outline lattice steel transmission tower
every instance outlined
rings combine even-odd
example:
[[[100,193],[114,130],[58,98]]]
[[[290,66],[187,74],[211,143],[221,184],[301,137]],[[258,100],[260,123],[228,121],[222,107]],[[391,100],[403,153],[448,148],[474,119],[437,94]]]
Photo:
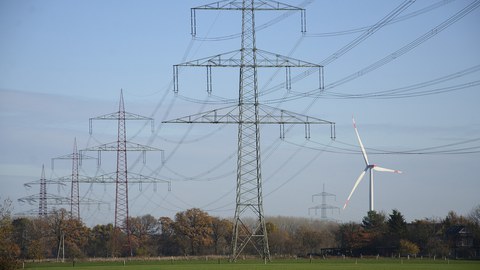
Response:
[[[42,165],[42,172],[40,182],[39,202],[39,207],[38,216],[41,217],[46,217],[47,215],[47,200],[46,185],[46,181],[44,165]]]
[[[166,123],[234,123],[238,125],[237,173],[236,190],[236,207],[234,219],[234,229],[232,243],[232,261],[236,259],[249,244],[266,260],[270,260],[270,254],[264,216],[263,205],[260,142],[260,124],[280,124],[281,138],[285,136],[284,124],[305,124],[306,137],[310,137],[310,124],[331,124],[331,137],[334,138],[334,123],[324,120],[266,106],[259,104],[257,68],[277,68],[284,67],[286,71],[286,89],[291,88],[290,68],[318,68],[319,76],[319,88],[323,90],[323,66],[260,50],[256,48],[255,22],[255,11],[262,10],[301,11],[301,31],[306,32],[305,13],[304,9],[273,1],[264,1],[244,0],[242,1],[222,1],[197,7],[191,9],[191,35],[196,36],[196,10],[230,10],[242,12],[242,22],[241,49],[235,51],[178,64],[173,66],[174,86],[174,92],[177,93],[179,89],[178,71],[179,67],[206,67],[207,73],[207,92],[211,93],[212,89],[211,67],[235,67],[240,69],[239,97],[237,105],[188,116],[164,122]],[[249,214],[255,216],[256,222],[252,227],[245,221]]]
[[[336,198],[336,195],[334,194],[329,193],[325,192],[325,184],[323,184],[323,189],[321,193],[319,193],[312,195],[312,202],[314,202],[314,197],[321,196],[322,198],[322,203],[319,205],[314,206],[309,208],[309,216],[310,214],[310,210],[315,210],[315,215],[317,214],[317,210],[320,209],[321,211],[321,218],[322,220],[326,220],[328,219],[326,210],[336,210],[334,209],[340,210],[340,208],[326,203],[326,198],[328,197],[332,197]]]
[[[72,172],[70,176],[71,187],[70,200],[70,214],[72,218],[80,220],[81,219],[80,210],[80,200],[79,177],[79,165],[83,159],[92,159],[92,157],[82,155],[78,152],[76,137],[74,140],[73,153],[65,155],[54,158],[52,158],[52,171],[54,168],[54,160],[72,160]],[[64,179],[60,178],[54,181],[60,182]]]
[[[69,202],[69,198],[60,196],[47,193],[47,185],[53,184],[64,185],[64,184],[58,181],[49,179],[46,178],[44,165],[42,165],[42,171],[40,179],[38,180],[23,184],[26,187],[30,187],[34,185],[39,185],[39,193],[24,197],[19,198],[18,201],[22,203],[27,203],[31,205],[38,202],[38,210],[30,210],[22,214],[33,215],[38,215],[38,217],[46,217],[49,213],[48,206],[51,205],[57,206],[62,205],[67,205]]]
[[[57,178],[49,179],[45,178],[45,173],[44,166],[42,166],[42,177],[38,180],[26,183],[23,185],[27,188],[37,185],[39,185],[39,192],[40,193],[24,197],[18,199],[19,202],[24,203],[30,203],[28,204],[38,203],[39,207],[36,211],[30,210],[19,214],[26,215],[37,215],[40,217],[45,217],[53,211],[48,209],[49,206],[59,206],[63,207],[68,206],[72,207],[73,202],[72,200],[72,196],[68,197],[61,196],[52,194],[47,192],[47,185],[58,185],[60,193],[60,186],[66,186],[65,182],[66,183],[72,183],[72,175]],[[78,200],[78,205],[91,205],[95,204],[99,205],[104,203],[100,201],[91,199],[87,199]],[[70,213],[71,218],[78,218],[74,216]],[[85,158],[92,158],[90,157],[84,157]],[[52,163],[52,169],[53,167],[53,161]],[[68,155],[63,157],[70,156]],[[80,177],[77,179],[81,179]]]
[[[129,176],[133,177],[137,183],[168,182],[170,191],[170,183],[167,181],[144,176],[139,174],[133,174],[128,171],[127,152],[132,151],[142,151],[145,164],[146,151],[164,151],[156,148],[127,141],[126,132],[126,120],[137,120],[150,121],[153,130],[154,125],[153,118],[143,116],[127,112],[125,110],[123,95],[123,91],[120,92],[119,110],[116,112],[96,117],[90,119],[90,134],[92,134],[92,120],[114,120],[118,121],[118,128],[117,141],[97,146],[87,148],[80,151],[97,151],[99,155],[99,165],[100,163],[100,153],[103,151],[115,151],[117,155],[116,164],[116,172],[112,174],[107,174],[95,177],[82,179],[80,182],[98,183],[105,183],[114,181],[116,185],[115,208],[115,221],[114,223],[115,229],[123,230],[127,236],[128,247],[131,257],[133,253],[130,240],[129,209],[128,204],[128,192]],[[117,234],[114,234],[114,242],[118,243]]]

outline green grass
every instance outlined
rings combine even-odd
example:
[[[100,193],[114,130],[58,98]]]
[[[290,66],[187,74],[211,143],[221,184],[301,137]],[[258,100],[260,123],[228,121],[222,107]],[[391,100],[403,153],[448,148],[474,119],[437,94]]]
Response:
[[[225,260],[211,260],[207,261],[193,260],[178,260],[172,261],[168,260],[158,261],[126,261],[124,266],[123,261],[109,262],[90,262],[82,261],[76,262],[74,269],[71,261],[63,263],[25,263],[25,269],[38,270],[50,269],[59,270],[73,269],[78,270],[96,270],[127,269],[150,270],[156,269],[177,270],[208,270],[212,269],[255,270],[271,269],[280,270],[300,270],[323,269],[327,270],[334,269],[377,270],[415,269],[438,270],[447,269],[476,270],[480,269],[480,261],[442,260],[413,259],[409,260],[405,259],[359,259],[351,258],[346,260],[338,259],[329,259],[325,260],[317,259],[311,261],[307,259],[289,260],[275,260],[265,265],[263,261],[255,260],[248,260],[231,263]]]

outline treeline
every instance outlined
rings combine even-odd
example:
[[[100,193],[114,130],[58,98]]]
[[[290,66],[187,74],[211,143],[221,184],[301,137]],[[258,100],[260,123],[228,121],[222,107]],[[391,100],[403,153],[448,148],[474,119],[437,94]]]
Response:
[[[151,215],[129,218],[130,240],[121,230],[116,230],[112,224],[89,227],[80,221],[69,217],[69,213],[63,209],[58,210],[43,218],[12,218],[5,201],[0,208],[0,265],[5,266],[11,261],[44,259],[62,257],[70,258],[136,256],[229,255],[233,228],[233,223],[228,219],[211,216],[202,210],[194,208],[176,214],[174,218],[164,217],[157,218]],[[389,214],[374,212],[368,212],[361,222],[338,223],[305,218],[285,217],[280,216],[267,218],[267,229],[270,251],[273,256],[322,256],[326,255],[347,256],[375,255],[386,256],[425,256],[478,257],[480,242],[480,205],[465,217],[450,211],[444,219],[423,219],[407,223],[403,215],[396,209]],[[247,248],[243,253],[256,255],[256,250]]]

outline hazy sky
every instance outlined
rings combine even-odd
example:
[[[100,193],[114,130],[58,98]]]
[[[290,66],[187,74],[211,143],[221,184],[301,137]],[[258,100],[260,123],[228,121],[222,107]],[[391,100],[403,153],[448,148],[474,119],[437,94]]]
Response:
[[[261,139],[264,209],[266,216],[297,216],[317,218],[308,208],[322,203],[319,196],[312,203],[312,195],[321,192],[324,183],[327,192],[337,194],[326,202],[341,209],[359,173],[365,168],[352,125],[353,114],[371,162],[389,168],[403,170],[404,174],[375,173],[375,210],[389,212],[397,208],[408,220],[443,217],[451,210],[465,215],[480,202],[480,178],[478,172],[480,161],[480,32],[480,10],[476,8],[461,18],[454,16],[475,1],[417,1],[380,28],[371,29],[404,2],[375,0],[359,1],[313,1],[287,0],[288,4],[305,7],[307,11],[307,34],[300,34],[300,13],[256,12],[257,48],[314,63],[325,63],[325,91],[318,91],[318,73],[294,82],[290,91],[284,89],[285,73],[283,69],[259,69],[260,102],[268,105],[336,122],[336,140],[331,140],[329,126],[312,126],[311,139],[305,140],[303,125],[295,126],[280,141],[278,125],[261,126]],[[170,193],[165,184],[129,185],[130,215],[172,216],[176,213],[195,206],[218,216],[234,216],[237,125],[196,125],[162,124],[162,121],[230,105],[238,98],[238,68],[213,69],[213,91],[210,97],[206,92],[206,70],[202,68],[185,68],[180,71],[178,96],[173,94],[171,65],[240,49],[241,14],[237,11],[197,11],[197,36],[193,40],[190,34],[190,8],[206,4],[211,1],[120,1],[0,0],[0,197],[13,199],[15,212],[39,209],[37,204],[28,205],[17,202],[18,198],[38,194],[38,184],[26,190],[22,184],[40,179],[42,163],[48,178],[70,175],[71,161],[56,160],[54,171],[50,166],[52,158],[72,153],[74,137],[80,149],[116,140],[117,122],[99,121],[93,122],[93,134],[89,134],[89,118],[117,111],[120,89],[124,90],[126,111],[155,118],[155,130],[152,134],[148,123],[133,120],[127,123],[129,140],[165,150],[165,165],[159,153],[148,153],[145,165],[135,152],[128,156],[130,171],[169,180],[173,183]],[[101,200],[106,204],[81,206],[81,216],[87,224],[114,222],[114,186],[110,184],[80,184],[82,200]],[[346,210],[329,212],[328,216],[341,221],[360,221],[368,210],[368,177],[359,185]],[[84,160],[80,174],[93,176],[115,171],[115,154],[103,153],[101,168],[92,160]],[[48,193],[60,196],[69,196],[70,186],[48,185]],[[292,76],[301,75],[304,69],[292,69]],[[309,93],[308,97],[301,97],[300,93]]]

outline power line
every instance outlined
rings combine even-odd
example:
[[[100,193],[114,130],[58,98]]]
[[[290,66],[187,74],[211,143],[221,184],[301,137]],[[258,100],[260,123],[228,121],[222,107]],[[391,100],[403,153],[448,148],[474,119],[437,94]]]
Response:
[[[392,20],[384,25],[389,25],[403,21],[417,16],[428,12],[438,8],[455,1],[456,0],[443,0],[416,11],[410,13],[399,17]],[[330,37],[344,35],[348,35],[362,32],[367,30],[373,27],[373,25],[368,26],[359,27],[351,29],[330,32],[318,33],[306,34],[305,37]]]
[[[475,139],[470,139],[453,143],[428,147],[414,149],[400,150],[389,150],[374,148],[366,148],[371,155],[441,155],[451,155],[453,154],[458,155],[475,154],[480,153],[480,150],[475,149],[480,149],[480,145],[476,145],[465,147],[459,147],[451,149],[447,149],[453,146],[457,146],[471,143],[480,141],[480,138],[473,138]],[[304,145],[286,140],[287,143],[297,146],[313,150],[331,153],[340,154],[357,154],[361,153],[355,145],[343,142],[336,140],[335,143],[351,146],[353,148],[348,148],[328,145],[310,140],[308,142],[322,146],[320,148]],[[334,150],[329,150],[328,148],[332,149]]]

